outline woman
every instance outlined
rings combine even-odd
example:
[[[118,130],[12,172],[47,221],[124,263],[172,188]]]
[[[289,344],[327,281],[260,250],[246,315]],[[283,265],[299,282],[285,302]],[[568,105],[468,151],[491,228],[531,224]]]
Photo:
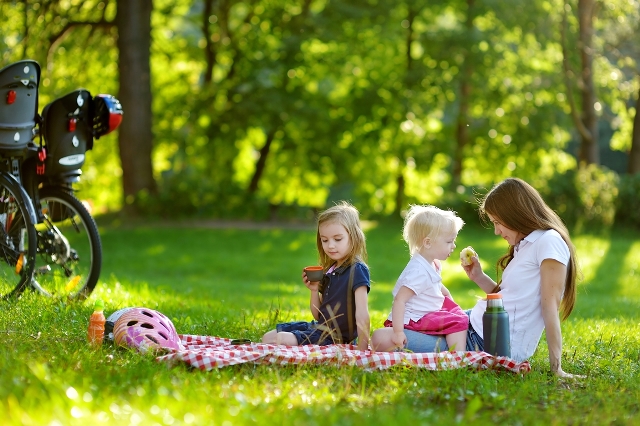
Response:
[[[566,227],[556,213],[547,206],[539,194],[532,186],[520,179],[510,178],[498,184],[485,196],[480,205],[480,216],[493,223],[495,235],[499,235],[509,243],[509,250],[497,263],[499,285],[484,273],[476,255],[472,259],[472,264],[463,267],[469,278],[487,293],[501,292],[505,309],[509,314],[511,336],[511,357],[519,361],[527,359],[535,352],[543,331],[545,329],[551,371],[561,377],[574,377],[563,371],[561,365],[562,343],[559,314],[563,320],[569,316],[575,306],[577,265],[575,250]],[[481,299],[469,313],[470,323],[467,335],[467,350],[483,350],[482,329],[482,317],[487,303]],[[407,330],[407,348],[415,352],[432,352],[446,348],[446,342],[441,338]],[[375,333],[385,333],[384,329],[374,331],[372,346],[379,340]]]

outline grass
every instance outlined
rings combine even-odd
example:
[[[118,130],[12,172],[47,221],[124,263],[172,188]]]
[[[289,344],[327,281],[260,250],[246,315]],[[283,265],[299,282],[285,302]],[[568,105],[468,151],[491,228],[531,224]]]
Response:
[[[94,350],[86,344],[86,329],[93,299],[100,298],[106,302],[106,315],[125,306],[147,306],[169,315],[180,333],[258,339],[279,321],[308,319],[308,293],[300,281],[301,268],[316,261],[314,229],[217,229],[151,223],[134,226],[100,226],[105,256],[100,284],[88,302],[71,304],[27,294],[21,300],[0,303],[0,407],[4,424],[13,425],[139,425],[337,424],[342,425],[431,424],[437,422],[523,424],[636,424],[640,409],[640,237],[637,231],[575,235],[583,273],[576,310],[563,325],[564,347],[563,368],[588,377],[579,381],[560,380],[548,374],[547,350],[544,338],[531,361],[532,373],[523,376],[503,372],[458,370],[434,372],[401,368],[380,372],[328,366],[265,366],[241,365],[208,372],[194,371],[182,365],[171,367],[155,362],[153,356],[108,346]],[[369,300],[373,328],[380,327],[391,306],[391,291],[396,278],[408,260],[407,250],[400,238],[401,223],[385,223],[367,230],[369,258],[373,282]],[[444,265],[444,280],[463,309],[470,307],[481,293],[456,265],[459,249],[471,244],[479,253],[487,272],[493,271],[494,260],[505,250],[504,242],[485,229],[466,226],[459,236],[457,253]]]

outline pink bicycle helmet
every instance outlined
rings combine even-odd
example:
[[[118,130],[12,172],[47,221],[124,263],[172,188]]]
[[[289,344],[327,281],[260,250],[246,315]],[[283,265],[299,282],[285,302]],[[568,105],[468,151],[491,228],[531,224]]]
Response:
[[[131,308],[125,312],[115,321],[113,329],[114,342],[119,345],[128,346],[135,348],[142,352],[149,350],[168,349],[174,349],[178,350],[182,349],[177,332],[173,324],[168,317],[157,311],[145,308]]]

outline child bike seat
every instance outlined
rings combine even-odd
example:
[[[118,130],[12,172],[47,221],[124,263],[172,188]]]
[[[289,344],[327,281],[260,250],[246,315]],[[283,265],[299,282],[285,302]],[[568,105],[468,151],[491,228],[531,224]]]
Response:
[[[21,60],[0,69],[0,152],[23,150],[33,138],[38,114],[38,91],[41,72],[39,64],[32,60]]]

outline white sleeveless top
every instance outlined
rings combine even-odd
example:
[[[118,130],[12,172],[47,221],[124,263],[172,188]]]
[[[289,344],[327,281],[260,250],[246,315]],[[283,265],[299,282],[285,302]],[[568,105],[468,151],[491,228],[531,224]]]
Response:
[[[505,309],[509,315],[509,319],[511,346],[511,358],[520,361],[530,358],[534,353],[537,347],[544,329],[544,324],[541,307],[541,279],[540,268],[544,259],[553,259],[567,266],[571,255],[569,249],[557,230],[536,230],[524,238],[516,247],[513,258],[502,274],[501,293]],[[471,312],[470,318],[471,324],[476,332],[482,337],[483,333],[482,318],[486,308],[486,300],[479,300]]]

